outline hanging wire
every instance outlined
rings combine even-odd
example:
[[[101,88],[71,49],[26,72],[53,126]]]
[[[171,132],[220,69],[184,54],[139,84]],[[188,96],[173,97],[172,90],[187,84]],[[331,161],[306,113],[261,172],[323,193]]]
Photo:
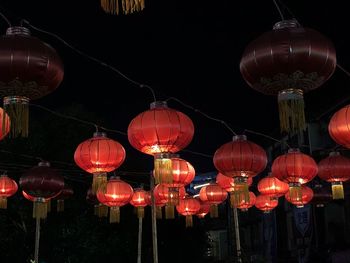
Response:
[[[37,27],[33,25],[28,21],[22,18],[21,23],[22,24],[26,24],[33,29],[37,31],[51,36],[57,39],[65,45],[71,49],[78,54],[90,60],[95,62],[100,65],[105,67],[111,70],[131,83],[143,89],[143,88],[147,88],[151,93],[154,101],[156,101],[156,98],[154,89],[150,86],[146,84],[144,84],[132,79],[118,69],[106,63],[101,60],[94,57],[76,48],[67,42],[62,38],[56,34]]]
[[[189,150],[185,149],[181,150],[184,152],[188,152],[189,153],[194,154],[205,157],[209,158],[213,158],[213,156],[208,154],[203,153]]]
[[[285,20],[284,16],[276,0],[273,0],[273,4],[274,3],[279,14],[281,18],[281,20]]]
[[[245,132],[247,132],[253,134],[262,136],[274,141],[279,143],[283,145],[284,144],[289,148],[291,148],[289,144],[285,141],[281,140],[279,140],[268,135],[258,132],[246,129],[245,128]]]
[[[0,11],[0,15],[3,19],[8,25],[10,27],[12,27],[12,25],[8,18],[1,12]]]
[[[288,6],[281,0],[277,1],[285,8],[283,9],[286,9],[290,15],[294,18],[296,18],[295,14],[294,14]]]

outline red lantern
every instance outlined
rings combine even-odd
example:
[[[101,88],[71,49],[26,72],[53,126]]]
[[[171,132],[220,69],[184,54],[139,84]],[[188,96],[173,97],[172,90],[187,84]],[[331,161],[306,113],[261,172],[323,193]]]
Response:
[[[269,176],[262,179],[258,182],[258,191],[263,195],[269,196],[272,198],[278,198],[285,195],[288,191],[289,189],[289,185],[275,177],[271,176]]]
[[[64,210],[64,200],[65,200],[71,197],[74,193],[73,189],[71,187],[65,186],[63,190],[61,192],[56,198],[57,202],[57,212],[63,212]]]
[[[160,178],[166,181],[162,181],[159,183],[172,183],[172,176],[171,153],[175,153],[186,147],[192,140],[194,132],[194,127],[190,118],[186,115],[180,112],[170,108],[168,108],[166,102],[155,102],[151,104],[151,109],[140,114],[131,121],[128,128],[128,139],[131,145],[136,149],[144,153],[149,154],[154,156],[154,168],[155,178]]]
[[[239,204],[238,204],[236,208],[242,209],[240,210],[242,211],[248,211],[248,209],[254,206],[256,202],[256,197],[254,193],[253,192],[249,192],[249,198],[248,200],[244,200]]]
[[[268,196],[263,195],[259,195],[256,197],[256,201],[255,204],[256,208],[257,208],[265,213],[270,213],[274,208],[278,206],[278,199],[274,199]]]
[[[219,172],[216,178],[216,183],[227,192],[233,192],[237,190],[240,186],[239,184],[235,183],[234,178],[226,176],[220,173]],[[252,185],[253,179],[252,177],[248,177],[247,182],[248,187]]]
[[[335,142],[347,148],[350,148],[350,129],[349,125],[350,121],[350,115],[349,113],[350,105],[347,105],[335,113],[332,117],[329,123],[328,130],[330,135]]]
[[[240,63],[240,70],[243,77],[250,87],[267,95],[278,95],[280,117],[281,132],[297,132],[305,129],[305,123],[303,93],[317,88],[330,78],[336,67],[336,52],[334,46],[330,40],[313,29],[301,27],[299,23],[295,20],[285,20],[275,24],[272,31],[267,32],[250,43],[245,50]]]
[[[196,213],[198,214],[196,214],[198,218],[204,218],[210,211],[211,205],[205,202],[200,201],[200,210]]]
[[[50,93],[56,89],[63,80],[64,71],[62,62],[55,50],[47,44],[36,38],[31,36],[29,29],[22,27],[9,27],[5,35],[0,38],[0,94],[4,102],[4,109],[9,115],[12,122],[11,133],[13,137],[19,136],[28,137],[28,107],[30,99],[38,99]]]
[[[21,177],[19,183],[23,191],[34,198],[34,217],[45,218],[45,211],[48,211],[45,203],[45,199],[50,199],[58,196],[64,187],[64,180],[54,169],[50,168],[50,162],[40,162],[37,166],[30,169]]]
[[[0,140],[4,139],[6,137],[10,130],[10,119],[8,115],[6,114],[2,108],[0,108]],[[4,115],[5,113],[5,117]]]
[[[295,205],[299,208],[300,208],[309,203],[313,198],[313,190],[310,188],[306,186],[302,186],[301,191],[302,189],[302,197],[301,199],[297,199],[292,197],[288,191],[285,196],[285,197],[288,202]]]
[[[117,177],[112,176],[104,187],[99,188],[97,195],[97,199],[102,203],[107,206],[111,207],[110,212],[110,223],[120,223],[120,207],[125,205],[129,203],[133,196],[133,190],[131,186]]]
[[[118,142],[106,137],[106,133],[96,132],[93,138],[87,140],[79,144],[74,154],[74,159],[76,164],[82,169],[89,173],[93,173],[93,180],[92,189],[95,194],[99,187],[105,185],[107,181],[107,173],[113,171],[119,167],[123,163],[125,159],[125,151],[122,145]]]
[[[205,186],[200,189],[199,196],[200,200],[207,203],[211,205],[211,209],[210,214],[212,218],[217,218],[218,216],[218,209],[217,205],[221,203],[226,200],[227,196],[227,192],[223,189],[217,184],[216,183],[212,183],[212,184]]]
[[[310,181],[317,175],[318,169],[316,162],[309,156],[300,152],[299,149],[290,149],[287,154],[282,155],[277,157],[273,162],[272,167],[272,174],[277,178],[289,184],[289,192],[293,199],[297,200],[301,200],[302,196],[301,191],[301,184],[304,184]]]
[[[146,201],[147,196],[147,192],[141,188],[137,189],[134,189],[134,191],[131,201],[130,199],[130,204],[137,208],[137,212],[138,218],[144,218],[144,207],[147,206],[147,199]]]
[[[162,199],[159,195],[159,194],[155,195],[154,196],[155,200],[156,217],[158,219],[162,219],[162,207],[166,205],[167,201],[167,200]],[[150,192],[146,192],[145,200],[146,200],[147,205],[152,206],[151,195],[151,193]]]
[[[196,199],[192,197],[186,197],[183,199],[181,199],[179,203],[176,207],[178,213],[184,216],[186,216],[186,227],[191,227],[193,226],[193,222],[192,215],[196,215],[200,209],[201,207],[200,202]]]
[[[341,156],[339,152],[331,152],[329,156],[319,162],[318,167],[319,170],[318,175],[321,179],[331,183],[332,185],[332,191],[333,199],[344,199],[344,192],[342,183],[350,179],[350,159],[346,157]]]
[[[0,209],[6,209],[7,207],[7,198],[13,195],[17,192],[18,188],[17,183],[6,175],[4,174],[0,176]]]

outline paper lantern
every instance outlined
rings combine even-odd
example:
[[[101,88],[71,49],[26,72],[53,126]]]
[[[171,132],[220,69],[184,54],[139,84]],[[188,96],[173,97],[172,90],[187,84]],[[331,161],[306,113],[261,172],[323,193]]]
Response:
[[[239,209],[242,211],[248,211],[248,209],[254,206],[256,202],[256,197],[254,193],[253,192],[249,192],[250,197],[249,198],[248,200],[242,200],[242,202],[235,207]]]
[[[0,176],[0,209],[6,209],[7,207],[7,198],[10,197],[16,193],[18,189],[17,183],[6,175],[7,174],[4,174]]]
[[[285,197],[288,202],[294,205],[296,205],[296,207],[300,208],[309,203],[313,198],[313,190],[310,188],[306,186],[302,186],[301,191],[302,189],[302,197],[301,199],[295,198],[292,197],[288,191],[285,196]]]
[[[183,199],[181,199],[179,203],[176,207],[178,213],[186,217],[186,227],[192,227],[193,225],[193,221],[192,216],[197,214],[200,209],[201,206],[199,201],[196,199],[192,197],[186,197]]]
[[[275,199],[268,196],[263,195],[259,195],[256,197],[256,201],[255,204],[256,208],[264,212],[265,213],[270,213],[274,208],[278,206],[278,199]]]
[[[147,196],[147,192],[141,188],[136,188],[138,189],[134,189],[134,191],[131,201],[130,199],[130,204],[137,208],[137,214],[138,218],[144,218],[144,207],[148,206],[147,205],[147,199],[146,201]]]
[[[227,192],[223,189],[217,184],[216,183],[212,183],[212,184],[205,186],[201,188],[199,193],[199,197],[202,202],[205,202],[211,205],[211,207],[210,214],[212,218],[217,218],[218,216],[218,204],[219,204],[226,200],[227,196]]]
[[[288,191],[290,186],[286,183],[271,175],[264,178],[259,181],[257,187],[258,187],[258,191],[263,195],[269,196],[272,198],[278,198],[285,195]]]
[[[347,148],[350,148],[350,115],[349,113],[350,105],[347,105],[335,113],[332,117],[329,123],[328,128],[329,133],[332,139],[337,143]]]

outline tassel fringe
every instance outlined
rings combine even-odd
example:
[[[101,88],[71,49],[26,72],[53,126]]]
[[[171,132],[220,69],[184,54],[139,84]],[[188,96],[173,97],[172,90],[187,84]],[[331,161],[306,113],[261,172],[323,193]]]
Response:
[[[216,205],[212,205],[210,208],[210,217],[213,218],[218,218],[218,206]]]
[[[186,228],[191,227],[193,227],[193,220],[192,215],[187,215],[186,218]]]
[[[20,137],[28,137],[29,123],[29,99],[25,97],[16,96],[4,97],[4,113],[2,117],[2,129],[3,135],[6,130],[6,128],[9,124],[8,118],[5,117],[8,115],[11,121],[10,136],[11,138]]]
[[[7,209],[7,198],[5,197],[1,197],[0,200],[0,209]]]
[[[118,207],[111,207],[110,212],[110,220],[109,218],[110,223],[120,223],[120,208]]]
[[[165,207],[165,218],[168,219],[173,219],[175,218],[175,214],[174,207],[173,205],[168,205],[168,203]]]
[[[157,184],[161,183],[168,184],[172,184],[173,182],[173,177],[172,162],[170,158],[155,158],[154,161],[154,171],[155,183]]]
[[[158,207],[157,205],[156,210],[156,218],[158,219],[162,219],[162,207]]]
[[[332,185],[332,192],[333,200],[345,199],[344,198],[344,191],[343,187],[342,182],[333,182]]]
[[[133,13],[142,11],[145,7],[145,0],[101,0],[101,6],[103,10],[107,13],[115,15],[123,14],[127,15],[128,14],[133,14]]]
[[[93,178],[92,189],[93,194],[96,195],[97,192],[100,187],[105,187],[107,183],[107,174],[105,173],[100,173],[96,174],[93,174]]]

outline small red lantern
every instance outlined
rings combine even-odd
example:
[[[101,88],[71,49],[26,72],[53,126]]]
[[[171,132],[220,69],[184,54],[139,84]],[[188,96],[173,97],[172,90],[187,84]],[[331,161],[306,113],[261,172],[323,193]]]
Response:
[[[289,189],[289,185],[275,177],[271,176],[269,176],[262,179],[258,182],[258,191],[263,195],[269,196],[272,198],[278,198],[285,195],[288,191]]]
[[[137,188],[139,189],[134,189],[134,191],[131,201],[130,199],[130,204],[137,208],[137,214],[138,218],[144,218],[144,207],[148,206],[147,205],[147,199],[146,201],[147,196],[147,192],[141,188]]]
[[[50,162],[40,162],[38,165],[28,170],[20,179],[19,183],[23,191],[34,198],[34,217],[37,218],[37,217],[42,218],[45,213],[42,211],[47,211],[47,206],[45,203],[46,198],[48,200],[57,196],[58,196],[64,187],[64,181],[63,177],[58,174],[54,169],[50,168]]]
[[[4,139],[10,131],[10,119],[8,115],[4,111],[0,106],[0,140]],[[5,117],[4,115],[5,113]]]
[[[196,213],[198,214],[196,214],[198,218],[204,218],[210,211],[211,205],[205,202],[200,201],[200,210]]]
[[[154,156],[154,172],[155,178],[160,178],[165,181],[160,181],[160,183],[172,183],[172,176],[171,153],[175,153],[186,147],[192,140],[194,133],[194,127],[190,118],[186,115],[167,106],[166,102],[158,102],[151,103],[151,108],[135,117],[130,123],[128,129],[128,139],[131,145],[136,149],[144,153],[149,154]]]
[[[236,208],[242,209],[240,210],[243,211],[248,211],[248,209],[254,206],[256,202],[256,197],[254,193],[253,192],[249,192],[249,200],[243,200]]]
[[[186,197],[183,199],[181,199],[179,203],[176,207],[178,213],[184,216],[186,216],[186,227],[191,227],[193,226],[193,222],[192,215],[196,215],[200,209],[201,207],[200,202],[196,199],[192,197]]]
[[[302,186],[301,188],[302,192],[302,197],[301,199],[297,199],[292,197],[288,191],[285,196],[285,197],[288,202],[292,204],[296,205],[296,207],[300,208],[309,203],[313,198],[313,190],[310,188],[306,186]]]
[[[103,204],[110,207],[110,223],[120,223],[120,207],[125,205],[129,203],[133,196],[133,190],[131,186],[127,183],[123,181],[118,177],[112,176],[104,187],[99,188],[97,195],[97,199]]]
[[[13,195],[17,192],[18,188],[17,183],[6,175],[7,174],[4,174],[0,176],[0,209],[6,209],[7,207],[7,198]]]
[[[119,167],[124,162],[125,158],[125,150],[122,145],[118,142],[106,137],[106,134],[101,132],[96,132],[92,138],[85,141],[79,144],[74,154],[74,159],[76,164],[82,169],[89,173],[93,173],[93,180],[92,189],[93,193],[96,193],[99,187],[105,185],[107,181],[107,173],[113,171]]]
[[[297,132],[305,129],[304,103],[303,94],[319,87],[331,77],[336,67],[336,51],[331,41],[320,33],[310,28],[304,28],[295,20],[283,20],[274,25],[273,30],[265,33],[250,43],[245,50],[240,63],[240,70],[243,77],[250,87],[267,95],[278,95],[278,100],[280,116],[280,124],[282,132]]]
[[[257,208],[265,213],[270,213],[274,208],[278,206],[278,199],[274,199],[268,196],[263,195],[259,195],[256,197],[256,201],[255,204],[256,208]]]
[[[304,184],[310,181],[317,175],[318,169],[316,162],[309,156],[305,154],[301,153],[299,149],[289,149],[288,153],[277,157],[273,162],[272,167],[272,174],[277,178],[289,184],[289,193],[293,200],[301,200],[302,196],[301,191],[301,184]]]
[[[217,218],[218,216],[218,209],[217,205],[221,203],[226,200],[227,196],[227,192],[223,189],[217,184],[216,183],[212,183],[212,184],[205,186],[200,189],[199,196],[200,200],[207,203],[211,205],[211,207],[210,214],[212,218]]]
[[[56,198],[57,202],[57,212],[63,212],[64,210],[64,201],[72,196],[73,196],[74,192],[72,188],[67,186],[65,186],[63,190],[61,192]]]
[[[55,50],[50,46],[37,38],[31,36],[29,29],[22,27],[11,27],[6,30],[6,35],[0,37],[0,94],[3,99],[5,112],[8,113],[12,122],[10,135],[14,137],[20,136],[27,137],[28,131],[29,101],[32,99],[38,99],[52,92],[59,86],[63,79],[64,72],[62,62]]]
[[[349,127],[350,119],[350,112],[349,114],[350,105],[347,105],[335,113],[332,117],[329,123],[328,128],[329,133],[332,139],[337,143],[347,148],[350,148],[350,125]]]

